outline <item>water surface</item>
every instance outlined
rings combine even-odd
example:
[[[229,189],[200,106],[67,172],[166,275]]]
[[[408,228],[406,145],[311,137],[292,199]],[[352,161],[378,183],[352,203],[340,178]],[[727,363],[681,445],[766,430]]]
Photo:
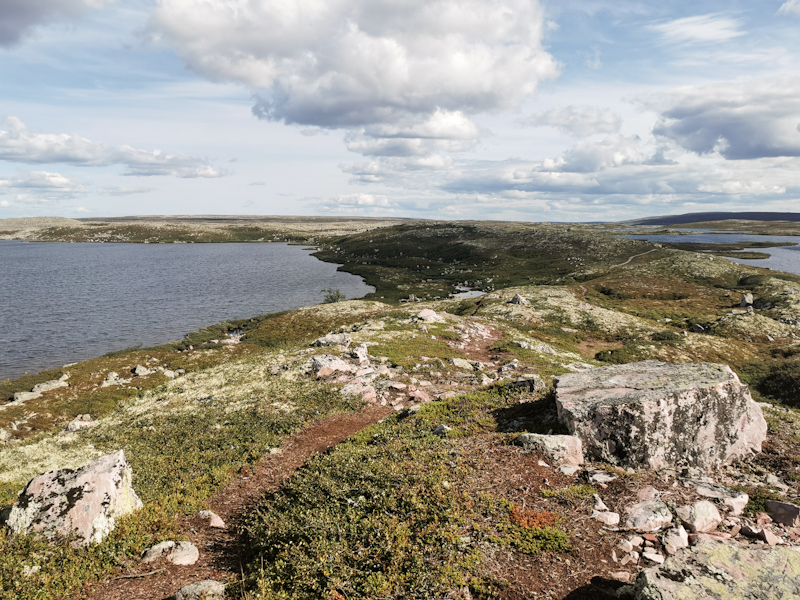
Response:
[[[338,265],[318,261],[303,247],[272,243],[191,244],[33,243],[0,240],[0,380],[93,357],[139,344],[150,346],[177,339],[204,326],[229,319],[242,318],[320,303],[325,288],[340,289],[347,298],[357,298],[375,290],[359,277],[336,270]]]

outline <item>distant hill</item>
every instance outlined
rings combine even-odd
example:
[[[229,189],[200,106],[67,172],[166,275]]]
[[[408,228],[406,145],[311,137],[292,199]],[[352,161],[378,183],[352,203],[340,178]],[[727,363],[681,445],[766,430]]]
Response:
[[[623,223],[631,225],[677,225],[704,222],[731,220],[776,221],[800,222],[800,213],[756,212],[706,212],[702,213],[692,213],[680,215],[670,215],[623,221]]]

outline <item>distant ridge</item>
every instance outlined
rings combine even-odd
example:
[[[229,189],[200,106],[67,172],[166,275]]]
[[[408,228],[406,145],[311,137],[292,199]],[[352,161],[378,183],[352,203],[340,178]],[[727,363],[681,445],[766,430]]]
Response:
[[[704,213],[693,213],[678,215],[670,215],[623,221],[622,223],[633,225],[676,225],[703,222],[731,220],[772,221],[779,221],[800,222],[800,213],[782,212],[706,212]]]

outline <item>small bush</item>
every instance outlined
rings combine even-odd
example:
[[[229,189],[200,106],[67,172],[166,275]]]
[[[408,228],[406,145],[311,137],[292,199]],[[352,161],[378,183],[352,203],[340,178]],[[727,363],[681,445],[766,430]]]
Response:
[[[346,296],[338,289],[327,288],[322,290],[324,296],[323,303],[327,304],[340,302],[345,300]]]

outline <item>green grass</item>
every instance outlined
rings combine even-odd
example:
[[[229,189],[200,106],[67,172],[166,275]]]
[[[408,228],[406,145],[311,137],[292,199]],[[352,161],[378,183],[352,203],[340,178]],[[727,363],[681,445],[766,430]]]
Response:
[[[497,416],[518,403],[518,395],[482,392],[428,404],[416,413],[395,415],[344,442],[329,453],[313,459],[277,493],[261,504],[247,519],[247,533],[253,553],[244,574],[247,598],[280,599],[423,597],[441,597],[468,584],[474,592],[497,588],[490,577],[481,576],[481,541],[496,546],[509,546],[522,553],[533,554],[544,551],[569,551],[568,534],[554,522],[534,528],[513,520],[515,506],[503,499],[471,492],[470,480],[474,467],[470,460],[469,437],[497,429]],[[432,435],[433,428],[444,423],[455,428],[445,438]]]

